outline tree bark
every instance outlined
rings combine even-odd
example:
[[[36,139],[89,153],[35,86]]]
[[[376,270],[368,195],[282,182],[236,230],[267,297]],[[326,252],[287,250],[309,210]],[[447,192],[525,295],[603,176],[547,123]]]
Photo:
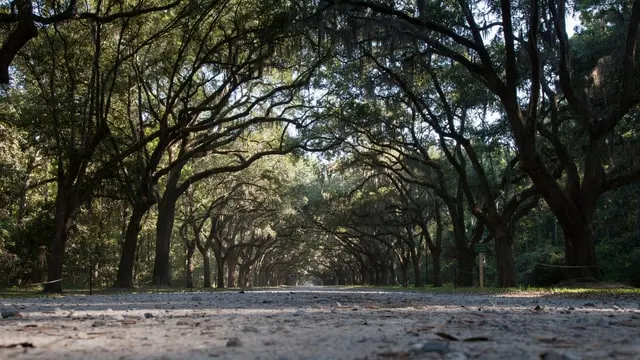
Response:
[[[431,249],[430,252],[431,252],[433,272],[433,283],[434,287],[440,287],[443,285],[441,265],[441,250],[435,250]]]
[[[212,287],[211,276],[211,272],[210,255],[208,250],[204,251],[200,251],[203,259],[203,266],[204,276],[203,287],[206,288],[210,288]]]
[[[227,254],[227,286],[230,287],[234,287],[236,284],[235,274],[237,262],[237,256],[235,250],[230,250]]]
[[[186,261],[185,268],[185,287],[190,289],[194,288],[193,271],[194,273],[193,255],[195,251],[195,239],[194,241],[186,243],[187,247]]]
[[[152,206],[148,204],[135,204],[126,229],[124,243],[122,247],[122,251],[118,269],[117,276],[114,287],[119,288],[133,288],[134,286],[133,275],[135,263],[138,237],[142,227],[141,225],[143,217]]]
[[[156,224],[156,247],[153,274],[153,284],[157,286],[171,286],[170,254],[171,238],[174,225],[176,205],[178,199],[181,194],[178,188],[178,184],[183,166],[181,166],[177,166],[169,173],[165,190],[163,195],[158,204],[158,216]]]
[[[417,287],[422,287],[423,285],[421,274],[420,263],[420,257],[414,247],[410,247],[409,251],[414,273],[414,286]],[[418,250],[419,252],[419,248],[418,246]]]
[[[225,287],[224,278],[224,259],[218,253],[214,251],[214,254],[216,262],[216,268],[217,282],[216,287],[219,288],[223,288]]]
[[[408,264],[406,263],[401,263],[400,265],[401,269],[402,283],[403,288],[408,286]]]
[[[516,286],[516,276],[512,250],[513,238],[509,231],[505,229],[497,229],[494,235],[494,244],[498,276],[498,287],[512,287]]]
[[[456,249],[456,253],[458,266],[457,265],[456,274],[455,285],[463,287],[469,287],[473,286],[473,269],[475,256],[475,252],[469,248],[465,247],[458,246]],[[435,258],[434,260],[434,266],[435,264]]]
[[[158,206],[158,216],[156,230],[156,248],[153,275],[153,284],[159,286],[171,286],[170,256],[170,246],[175,217],[175,213],[176,203],[178,199],[178,194],[172,189],[168,187],[165,191],[164,195]]]
[[[600,278],[600,270],[597,261],[595,247],[594,235],[590,225],[585,224],[582,228],[575,231],[564,230],[565,244],[565,261],[567,265],[566,274],[566,279],[583,280],[595,280]]]
[[[75,210],[73,195],[70,189],[64,187],[64,182],[58,181],[59,187],[56,199],[56,207],[54,223],[55,223],[55,233],[48,254],[47,284],[44,287],[43,292],[48,293],[62,293],[62,279],[66,245],[71,218]]]

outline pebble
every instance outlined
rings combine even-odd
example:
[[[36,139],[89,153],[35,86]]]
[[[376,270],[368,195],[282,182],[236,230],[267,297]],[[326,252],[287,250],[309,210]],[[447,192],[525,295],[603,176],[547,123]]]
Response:
[[[148,313],[144,313],[145,320],[146,319],[152,318],[155,316],[151,313],[147,312]]]
[[[242,331],[244,332],[259,333],[259,331],[256,327],[247,325],[243,327]]]
[[[442,342],[427,342],[423,343],[414,344],[411,348],[411,352],[414,354],[429,353],[438,353],[443,354],[449,352],[449,344]]]
[[[562,353],[552,350],[540,354],[540,359],[543,360],[575,360],[577,359],[568,354]]]
[[[0,312],[0,318],[8,319],[11,318],[20,318],[24,316],[19,312],[17,311],[13,311],[9,310],[10,311],[4,311]]]
[[[231,337],[233,338],[229,338],[226,344],[226,347],[237,347],[241,346],[241,342],[239,338],[235,337]]]
[[[99,327],[106,326],[106,321],[98,320],[93,322],[92,327]]]

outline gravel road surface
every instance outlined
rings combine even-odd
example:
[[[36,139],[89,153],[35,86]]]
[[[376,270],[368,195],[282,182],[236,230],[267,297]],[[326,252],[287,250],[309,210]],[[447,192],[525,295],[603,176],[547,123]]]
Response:
[[[323,287],[294,287],[263,290],[41,297],[37,298],[0,298],[0,359],[22,360],[31,359],[275,359],[280,360],[379,359],[640,359],[640,301],[639,297],[617,295],[568,297],[542,293],[529,293],[502,295],[454,294]]]

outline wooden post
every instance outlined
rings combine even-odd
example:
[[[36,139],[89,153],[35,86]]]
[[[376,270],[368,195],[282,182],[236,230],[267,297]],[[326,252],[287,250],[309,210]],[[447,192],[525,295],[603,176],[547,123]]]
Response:
[[[484,276],[483,272],[484,258],[484,252],[480,252],[479,255],[479,281],[480,289],[483,289],[484,285]]]

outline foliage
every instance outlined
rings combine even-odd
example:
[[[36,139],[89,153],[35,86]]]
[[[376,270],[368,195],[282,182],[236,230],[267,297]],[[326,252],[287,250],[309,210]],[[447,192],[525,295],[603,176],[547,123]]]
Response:
[[[562,248],[547,245],[521,255],[516,262],[516,266],[520,278],[518,283],[528,286],[539,287],[550,287],[560,282],[564,277],[564,256]]]

